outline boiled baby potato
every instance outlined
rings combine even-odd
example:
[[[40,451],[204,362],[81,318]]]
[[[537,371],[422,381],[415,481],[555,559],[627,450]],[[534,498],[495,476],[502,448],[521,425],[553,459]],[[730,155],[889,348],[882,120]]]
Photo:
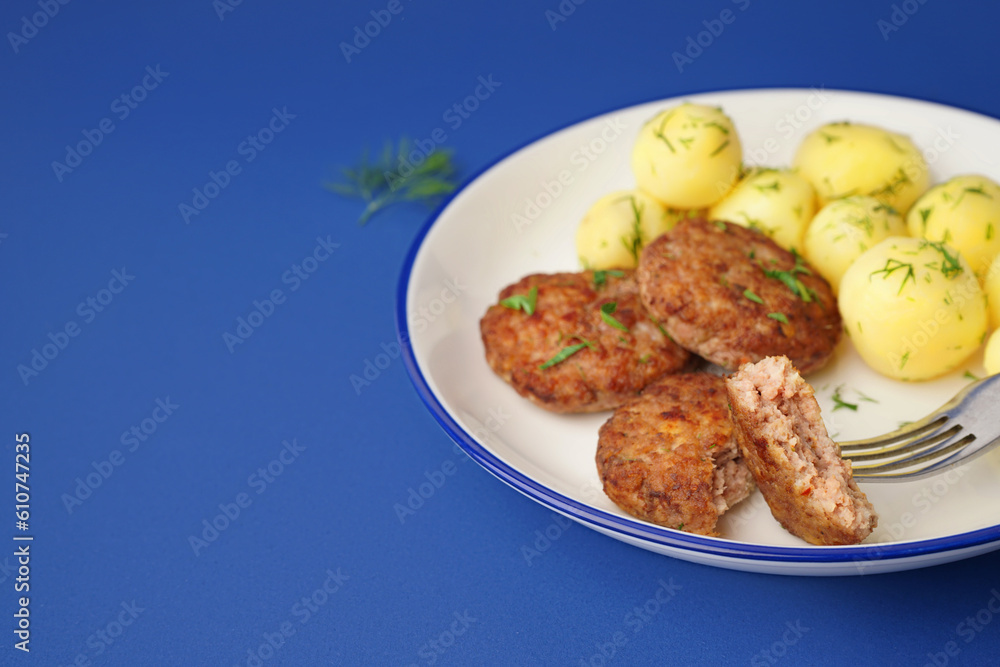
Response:
[[[987,374],[992,375],[1000,373],[1000,329],[991,334],[987,342],[984,357],[984,363]]]
[[[934,241],[942,241],[958,249],[968,261],[978,275],[985,276],[991,262],[1000,252],[1000,185],[985,176],[975,175],[962,175],[934,187],[918,199],[907,215],[907,224],[911,236],[924,238]]]
[[[990,317],[991,327],[1000,329],[1000,255],[996,256],[987,272],[983,281],[989,304]]]
[[[746,174],[723,199],[709,210],[709,219],[728,221],[759,230],[787,249],[801,249],[804,232],[815,211],[815,192],[809,182],[793,171],[785,169],[753,169]]]
[[[650,194],[667,206],[680,209],[693,209],[707,207],[720,200],[730,189],[737,179],[742,159],[741,144],[733,123],[720,108],[685,103],[662,112],[646,123],[640,131],[632,153],[632,166],[639,188]]]
[[[578,228],[576,238],[577,253],[584,267],[597,270],[616,268],[636,268],[639,253],[646,244],[674,226],[688,212],[667,209],[657,200],[645,193],[637,190],[627,190],[612,193],[598,200],[585,215]]]
[[[981,345],[987,332],[987,312],[986,299],[979,282],[968,263],[956,250],[942,243],[910,238],[890,237],[861,254],[845,273],[841,282],[838,303],[846,328],[862,358],[875,370],[889,377],[904,380],[922,380],[935,377],[955,369]]]
[[[830,284],[835,293],[839,293],[839,282],[851,263],[872,246],[890,236],[906,236],[907,228],[902,218],[895,210],[872,196],[858,195],[833,201],[822,208],[813,218],[806,231],[803,244],[805,257]]]
[[[840,122],[824,125],[807,135],[797,151],[794,164],[818,192],[821,207],[833,200],[854,195],[872,195],[904,214],[929,185],[929,171],[923,156],[908,137],[873,126]]]

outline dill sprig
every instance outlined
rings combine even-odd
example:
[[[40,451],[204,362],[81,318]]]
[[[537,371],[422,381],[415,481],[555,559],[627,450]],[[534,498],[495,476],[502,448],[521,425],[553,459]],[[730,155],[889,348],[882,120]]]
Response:
[[[712,152],[709,155],[709,157],[713,157],[718,154],[722,151],[729,145],[730,141],[727,139],[721,144]]]
[[[621,240],[625,248],[633,258],[636,263],[638,263],[639,253],[643,246],[641,224],[641,218],[644,206],[637,203],[634,196],[630,196],[629,198],[633,218],[632,221],[632,238],[622,236]]]
[[[629,332],[628,327],[612,316],[617,307],[617,301],[615,301],[604,303],[600,308],[601,319],[608,325],[626,332]]]
[[[799,254],[793,251],[793,255],[795,260],[795,266],[790,270],[777,270],[761,268],[766,276],[780,281],[786,285],[789,289],[806,303],[810,303],[817,298],[817,293],[811,288],[805,285],[798,277],[799,274],[812,275],[812,272],[806,267],[804,262]]]
[[[365,148],[357,167],[340,169],[345,182],[328,182],[323,185],[326,189],[346,197],[361,198],[367,204],[359,219],[359,224],[365,224],[375,213],[388,206],[402,202],[420,202],[433,206],[444,196],[454,191],[457,187],[456,168],[452,161],[453,150],[447,149],[435,149],[418,165],[409,161],[411,145],[407,137],[402,137],[395,148],[391,141],[387,141],[380,156],[372,162],[369,151]]]
[[[570,336],[571,339],[575,338],[583,342],[567,346],[563,348],[554,356],[539,366],[539,370],[544,370],[560,363],[574,354],[587,347],[593,348],[595,344],[578,336]]]
[[[904,185],[912,181],[901,166],[891,180],[880,188],[878,188],[868,193],[875,198],[893,196],[898,193],[899,189]]]
[[[607,283],[607,276],[611,276],[621,278],[625,276],[624,272],[620,270],[595,270],[593,276],[593,281],[595,288],[601,287]]]
[[[841,395],[841,391],[844,385],[840,385],[835,390],[831,398],[834,403],[833,411],[845,408],[856,412],[858,409],[858,403],[850,403],[844,400]]]
[[[907,282],[912,280],[916,284],[915,272],[912,263],[906,263],[894,258],[888,258],[884,267],[871,273],[869,278],[870,282],[874,276],[878,274],[883,274],[883,279],[887,279],[895,272],[899,270],[906,270],[898,291],[897,295],[901,293]]]
[[[930,247],[942,255],[942,261],[928,263],[926,266],[931,269],[940,271],[946,278],[952,278],[962,273],[963,269],[957,254],[951,254],[943,242],[934,242],[922,240],[919,248]]]
[[[532,315],[535,311],[538,294],[538,285],[531,287],[527,296],[516,294],[500,301],[500,305],[515,310],[522,310],[528,315]]]

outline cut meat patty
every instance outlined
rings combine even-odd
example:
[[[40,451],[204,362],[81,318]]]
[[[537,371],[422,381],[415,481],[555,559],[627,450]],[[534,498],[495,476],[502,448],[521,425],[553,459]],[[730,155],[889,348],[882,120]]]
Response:
[[[790,532],[812,544],[823,545],[858,544],[873,531],[877,524],[877,517],[871,504],[852,478],[851,463],[841,458],[839,447],[828,435],[813,391],[785,357],[774,357],[744,366],[726,382],[739,448],[774,517]]]
[[[788,252],[760,232],[734,224],[687,219],[648,245],[642,252],[637,273],[642,299],[650,313],[659,320],[677,343],[729,371],[771,355],[787,355],[804,374],[822,367],[830,358],[840,338],[843,324],[830,285],[799,257]]]
[[[503,290],[499,296],[501,302],[520,296],[527,300],[533,288],[537,288],[537,297],[532,314],[499,303],[489,308],[479,324],[487,360],[492,369],[524,396],[543,408],[559,413],[590,412],[611,409],[636,396],[641,389],[658,378],[685,368],[692,356],[668,338],[642,305],[632,271],[588,272],[530,275]]]
[[[639,397],[620,407],[600,429],[596,461],[605,492],[623,510],[641,519],[668,527],[705,535],[717,535],[716,524],[722,514],[749,495],[754,486],[750,473],[739,456],[722,377],[703,372],[669,376],[647,387]]]

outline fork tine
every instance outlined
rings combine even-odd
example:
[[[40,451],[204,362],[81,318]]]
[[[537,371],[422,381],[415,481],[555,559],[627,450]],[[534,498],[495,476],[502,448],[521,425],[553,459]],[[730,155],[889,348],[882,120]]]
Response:
[[[928,450],[938,444],[953,437],[962,431],[962,425],[955,424],[946,430],[937,432],[927,436],[881,449],[868,454],[853,454],[846,456],[853,462],[860,462],[879,461],[886,464],[902,458],[909,458]]]
[[[948,420],[948,416],[943,414],[933,414],[926,418],[910,424],[893,432],[872,438],[844,442],[839,444],[843,455],[850,457],[854,453],[872,449],[883,450],[886,446],[917,438],[929,434],[942,427]]]
[[[975,440],[975,435],[967,434],[956,440],[949,438],[950,442],[941,443],[916,456],[907,457],[869,466],[860,466],[854,469],[854,477],[871,481],[880,479],[904,481],[915,479],[928,474],[937,474],[955,454],[959,452]],[[920,468],[921,464],[927,464]]]
[[[975,444],[975,436],[965,445],[965,448],[952,454],[945,459],[939,461],[926,468],[928,474],[938,474],[942,469],[954,467],[960,463],[965,463],[974,459],[991,450],[998,444],[1000,444],[1000,435],[991,440],[981,439],[979,443]]]
[[[945,405],[927,417],[894,432],[874,438],[840,443],[841,455],[852,462],[853,476],[863,481],[908,481],[937,474],[979,456],[1000,444],[1000,419],[996,409],[1000,402],[1000,374],[970,383]]]

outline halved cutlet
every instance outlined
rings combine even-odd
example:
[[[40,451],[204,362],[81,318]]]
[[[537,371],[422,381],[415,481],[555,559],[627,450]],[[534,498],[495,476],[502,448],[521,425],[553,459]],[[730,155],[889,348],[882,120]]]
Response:
[[[670,375],[645,388],[641,395],[618,408],[600,429],[596,457],[597,467],[606,495],[624,510],[641,519],[686,532],[716,536],[719,516],[748,496],[753,489],[752,477],[740,458],[728,409],[724,380],[717,375],[701,372]]]
[[[744,364],[726,383],[738,444],[744,459],[774,516],[789,532],[815,545],[841,545],[861,543],[877,525],[877,517],[871,504],[852,478],[851,463],[841,458],[839,447],[828,435],[812,387],[803,380],[787,357],[766,357],[755,364]]]

